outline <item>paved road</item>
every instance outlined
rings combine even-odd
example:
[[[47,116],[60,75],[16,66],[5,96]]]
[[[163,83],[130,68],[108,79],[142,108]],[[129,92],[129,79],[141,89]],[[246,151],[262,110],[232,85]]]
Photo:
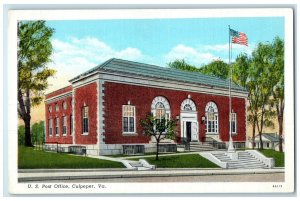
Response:
[[[133,182],[283,182],[284,180],[284,173],[271,173],[269,174],[254,174],[232,175],[220,175],[190,176],[168,177],[155,177],[133,178],[121,178],[99,179],[91,179],[69,180],[59,180],[43,181],[42,183],[46,182],[65,183],[84,183],[88,182],[97,183],[110,183]]]

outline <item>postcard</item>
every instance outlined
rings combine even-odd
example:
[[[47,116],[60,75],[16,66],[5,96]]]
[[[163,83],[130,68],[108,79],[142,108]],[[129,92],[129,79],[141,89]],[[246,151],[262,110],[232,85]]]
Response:
[[[7,79],[3,81],[9,85],[6,103],[8,107],[9,190],[10,194],[56,194],[109,194],[142,193],[153,194],[178,193],[294,193],[295,164],[294,159],[294,105],[293,10],[287,8],[227,9],[107,9],[85,10],[9,10]]]

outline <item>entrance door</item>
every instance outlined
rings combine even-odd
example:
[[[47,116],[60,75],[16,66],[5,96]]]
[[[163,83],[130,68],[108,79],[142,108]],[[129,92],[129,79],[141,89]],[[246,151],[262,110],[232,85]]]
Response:
[[[186,122],[186,132],[187,142],[190,142],[191,140],[191,122]]]

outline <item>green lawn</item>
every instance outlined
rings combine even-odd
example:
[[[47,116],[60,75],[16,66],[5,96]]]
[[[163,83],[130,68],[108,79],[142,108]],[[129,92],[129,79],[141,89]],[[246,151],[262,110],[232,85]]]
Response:
[[[155,157],[144,157],[146,158],[140,157],[148,161],[148,163],[153,164],[151,165],[156,165],[157,168],[217,168],[219,167],[215,164],[204,158],[198,154],[186,154],[188,155],[184,155],[164,156],[159,156],[159,161],[155,160]],[[135,160],[139,160],[137,159],[132,159]]]
[[[263,150],[258,150],[267,157],[270,157],[275,159],[275,167],[283,167],[285,166],[284,161],[284,152],[275,151],[270,149],[267,149]]]
[[[48,168],[52,169],[59,168],[73,168],[77,169],[82,168],[124,168],[122,163],[105,160],[90,158],[81,156],[77,156],[61,153],[54,153],[37,150],[23,146],[19,146],[18,155],[18,169],[29,169]]]

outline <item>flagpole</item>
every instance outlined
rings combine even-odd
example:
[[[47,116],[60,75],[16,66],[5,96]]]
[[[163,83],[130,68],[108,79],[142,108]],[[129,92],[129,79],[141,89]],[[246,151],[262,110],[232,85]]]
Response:
[[[232,113],[231,94],[231,89],[232,71],[231,63],[232,49],[232,44],[230,38],[231,40],[231,32],[230,25],[228,25],[229,29],[229,69],[230,73],[229,80],[229,139],[228,148],[227,152],[235,152],[234,145],[233,147],[232,134],[232,117],[231,113]]]

